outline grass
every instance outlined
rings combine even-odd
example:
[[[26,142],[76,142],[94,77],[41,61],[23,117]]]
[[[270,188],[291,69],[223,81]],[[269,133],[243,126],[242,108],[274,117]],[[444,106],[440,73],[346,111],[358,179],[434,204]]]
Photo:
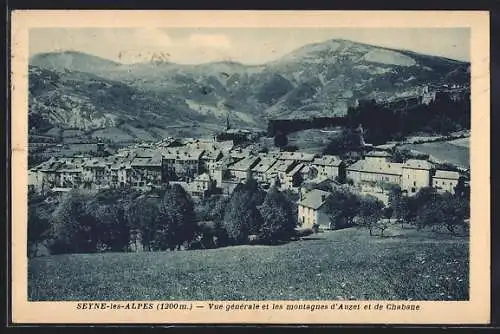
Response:
[[[321,154],[326,146],[330,143],[332,139],[338,136],[340,132],[327,132],[320,129],[306,129],[308,130],[297,131],[292,133],[288,135],[288,140],[290,145],[296,145],[299,149],[301,151],[309,153],[316,153]]]
[[[311,235],[308,239],[277,246],[240,246],[206,250],[151,253],[150,252],[58,255],[30,259],[28,267],[28,293],[31,300],[260,300],[468,300],[468,238],[430,232],[421,232],[410,229],[403,230],[395,225],[387,233],[388,237],[369,236],[367,231],[354,228]]]
[[[428,142],[430,143],[413,144],[403,145],[402,147],[430,154],[432,156],[441,161],[446,161],[457,164],[466,168],[470,165],[470,159],[469,148],[467,147],[457,145],[447,142]]]

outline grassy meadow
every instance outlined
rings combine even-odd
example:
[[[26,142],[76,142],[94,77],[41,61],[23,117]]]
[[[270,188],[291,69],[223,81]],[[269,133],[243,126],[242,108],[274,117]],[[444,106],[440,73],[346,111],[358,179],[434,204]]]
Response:
[[[410,144],[402,145],[401,147],[426,153],[441,161],[446,161],[457,165],[466,168],[470,165],[470,158],[469,147],[466,146],[467,143],[462,140],[462,142],[432,142],[417,144]]]
[[[123,300],[381,300],[468,300],[468,238],[427,231],[420,231],[395,225],[387,231],[385,237],[369,236],[367,230],[354,228],[315,234],[301,240],[277,246],[238,246],[207,250],[196,250],[188,251],[54,255],[30,259],[28,266],[28,295],[30,301]]]

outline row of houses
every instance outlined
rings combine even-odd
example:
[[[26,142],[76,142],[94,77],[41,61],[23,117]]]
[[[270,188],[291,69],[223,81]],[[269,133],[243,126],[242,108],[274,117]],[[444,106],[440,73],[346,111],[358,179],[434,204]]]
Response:
[[[317,156],[313,154],[294,152],[278,152],[254,154],[248,154],[248,152],[241,157],[237,153],[233,157],[241,158],[225,166],[221,166],[217,182],[221,184],[230,183],[244,183],[250,178],[254,179],[266,189],[275,186],[282,190],[289,190],[298,191],[302,184],[306,181],[310,181],[314,180],[317,182],[324,179],[334,179],[342,175],[345,170],[344,166],[344,162],[335,156]]]
[[[180,147],[174,147],[138,148],[121,151],[114,156],[91,158],[87,157],[53,158],[30,169],[28,175],[29,186],[35,190],[40,191],[58,188],[112,188],[128,186],[142,188],[160,185],[166,181],[197,182],[204,183],[202,179],[208,176],[202,176],[222,155],[222,151],[215,147],[198,148],[190,145]]]
[[[409,194],[415,194],[420,188],[433,186],[440,192],[448,192],[453,193],[455,188],[463,177],[465,176],[456,171],[441,170],[436,168],[431,162],[421,159],[409,159],[403,163],[389,162],[391,155],[384,151],[377,151],[369,153],[362,159],[347,167],[346,172],[347,178],[352,180],[356,184],[363,186],[374,186],[371,188],[381,187],[385,184],[396,184],[400,186],[403,191]]]
[[[298,192],[306,183],[318,183],[324,180],[349,179],[362,191],[384,195],[384,184],[398,184],[408,194],[416,193],[422,187],[433,186],[442,191],[453,191],[461,176],[456,172],[436,170],[432,164],[425,160],[411,159],[403,163],[389,162],[390,154],[383,151],[376,151],[366,154],[364,158],[348,165],[337,156],[325,155],[321,156],[302,152],[282,152],[254,153],[250,149],[234,148],[231,142],[192,140],[182,142],[171,140],[167,143],[162,142],[153,147],[138,147],[121,150],[113,156],[94,158],[75,157],[57,159],[53,158],[29,170],[29,186],[38,191],[68,188],[108,188],[130,186],[138,188],[148,188],[174,182],[178,183],[194,196],[199,197],[207,196],[214,190],[229,195],[237,185],[253,178],[265,188],[275,186],[282,190],[290,190]]]
[[[352,181],[355,188],[360,194],[371,195],[381,199],[386,205],[388,201],[388,185],[399,185],[404,193],[411,196],[424,187],[434,187],[439,193],[447,192],[454,193],[459,182],[468,183],[468,176],[455,171],[441,170],[427,160],[409,159],[403,163],[389,162],[390,154],[382,151],[376,151],[366,154],[365,158],[354,163],[346,168],[346,177]],[[303,227],[310,228],[315,225],[328,228],[330,224],[329,218],[323,209],[326,202],[331,193],[317,189],[313,189],[307,192],[301,193],[301,198],[298,204],[298,220]]]

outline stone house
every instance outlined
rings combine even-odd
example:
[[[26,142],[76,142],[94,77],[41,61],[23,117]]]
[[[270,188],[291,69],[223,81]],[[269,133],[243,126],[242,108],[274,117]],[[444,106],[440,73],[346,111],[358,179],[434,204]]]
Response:
[[[439,192],[448,192],[453,194],[455,192],[455,188],[459,183],[460,179],[460,175],[457,171],[436,170],[434,175],[432,178],[432,186]]]
[[[425,160],[415,159],[409,159],[404,163],[402,168],[401,189],[409,194],[409,195],[414,194],[420,189],[422,188],[431,186],[431,172],[433,165],[429,162]]]
[[[302,197],[298,203],[298,221],[299,225],[303,228],[311,228],[316,225],[321,228],[326,229],[330,229],[330,220],[328,215],[325,211],[324,205],[326,201],[331,194],[328,192],[317,189],[314,189],[300,196]]]

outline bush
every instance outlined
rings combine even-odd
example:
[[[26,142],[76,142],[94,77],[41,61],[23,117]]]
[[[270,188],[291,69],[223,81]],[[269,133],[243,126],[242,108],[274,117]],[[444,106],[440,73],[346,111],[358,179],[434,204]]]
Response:
[[[314,228],[304,228],[296,230],[296,236],[300,238],[305,237],[311,235],[315,233],[313,229]]]
[[[313,233],[319,233],[320,229],[319,231],[319,226],[318,224],[314,224],[312,228]]]

